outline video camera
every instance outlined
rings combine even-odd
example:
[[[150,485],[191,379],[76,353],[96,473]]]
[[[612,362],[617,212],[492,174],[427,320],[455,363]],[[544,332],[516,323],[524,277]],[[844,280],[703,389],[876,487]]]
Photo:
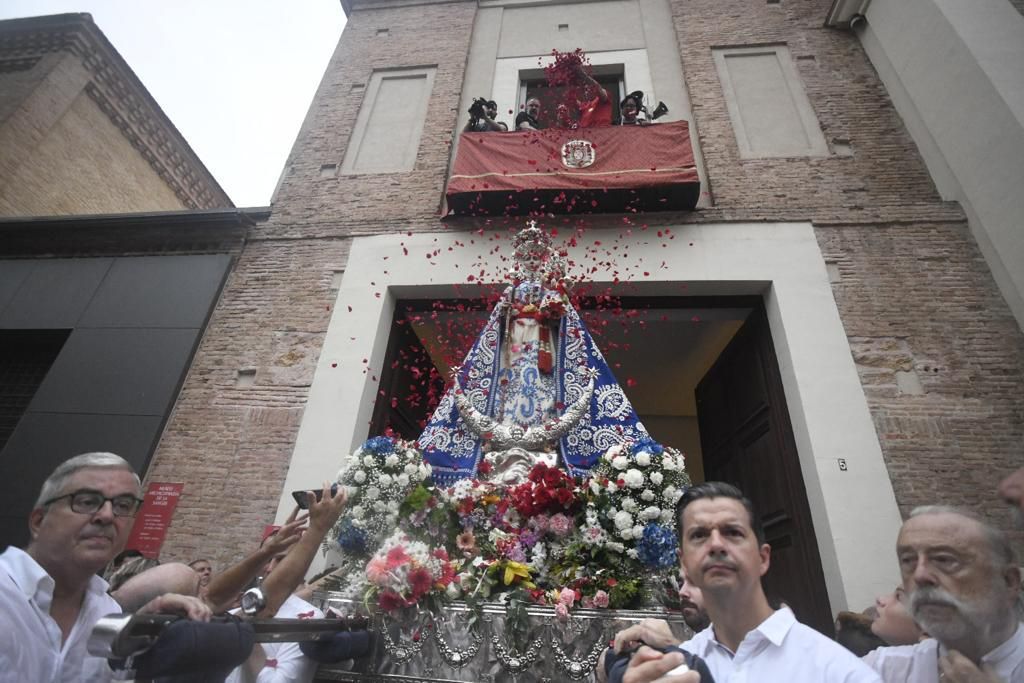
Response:
[[[473,99],[473,102],[468,111],[472,118],[476,119],[487,118],[486,110],[490,100],[481,97]]]

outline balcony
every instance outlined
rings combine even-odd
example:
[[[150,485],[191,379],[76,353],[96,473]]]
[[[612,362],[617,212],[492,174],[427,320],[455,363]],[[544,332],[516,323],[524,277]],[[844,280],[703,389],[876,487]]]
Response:
[[[641,212],[693,210],[699,197],[700,187],[687,121],[641,126],[620,126],[497,133],[462,133],[446,194],[449,215],[472,216],[520,216],[524,215]]]

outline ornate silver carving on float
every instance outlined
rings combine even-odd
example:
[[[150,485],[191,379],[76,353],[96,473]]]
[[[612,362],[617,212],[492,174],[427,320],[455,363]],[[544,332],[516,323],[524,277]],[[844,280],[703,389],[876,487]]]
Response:
[[[443,607],[428,626],[434,633],[425,632],[413,616],[400,622],[379,613],[371,615],[370,629],[378,633],[371,655],[347,667],[341,665],[321,666],[316,680],[336,680],[363,683],[418,681],[433,683],[452,683],[458,681],[473,681],[477,683],[542,683],[562,680],[583,681],[593,673],[602,652],[614,633],[645,618],[667,619],[681,642],[690,636],[680,614],[659,609],[618,611],[614,610],[574,609],[568,621],[558,621],[553,608],[533,606],[527,608],[527,646],[522,650],[517,649],[506,630],[504,604],[484,603],[479,619],[471,621],[472,610],[462,602]],[[328,594],[324,604],[344,613],[358,611],[351,602]],[[417,628],[422,635],[417,642],[409,639]],[[401,637],[394,636],[395,625],[401,626]]]
[[[442,659],[450,666],[455,669],[460,669],[467,665],[476,655],[483,641],[483,636],[477,631],[470,631],[470,644],[467,648],[461,649],[455,649],[448,644],[441,633],[441,629],[437,627],[437,622],[434,622],[433,629],[438,651]]]
[[[554,653],[556,662],[571,680],[580,680],[588,676],[596,667],[602,653],[607,647],[606,641],[599,639],[591,648],[585,657],[581,659],[575,659],[569,656],[562,648],[558,638],[552,638],[550,645]]]

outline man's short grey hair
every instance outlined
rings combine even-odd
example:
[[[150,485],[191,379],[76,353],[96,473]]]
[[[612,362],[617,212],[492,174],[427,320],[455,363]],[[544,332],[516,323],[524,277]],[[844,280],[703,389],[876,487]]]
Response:
[[[1006,534],[992,525],[975,513],[958,507],[946,505],[929,505],[914,508],[911,512],[909,518],[932,514],[953,514],[961,516],[976,522],[981,528],[988,542],[994,558],[999,566],[1017,566],[1018,562],[1015,551]]]
[[[68,480],[77,472],[83,469],[98,468],[111,468],[127,470],[134,475],[137,488],[136,496],[141,497],[142,493],[141,480],[130,463],[118,455],[107,452],[91,452],[72,457],[59,465],[44,482],[34,508],[40,508],[48,501],[60,495]]]

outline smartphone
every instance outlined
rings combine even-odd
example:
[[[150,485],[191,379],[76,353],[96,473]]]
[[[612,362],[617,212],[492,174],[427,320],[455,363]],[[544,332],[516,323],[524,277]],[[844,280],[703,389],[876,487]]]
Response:
[[[323,496],[323,490],[322,489],[312,489],[293,491],[292,494],[293,498],[300,509],[308,509],[308,494],[311,490],[313,492],[317,501],[321,501]],[[331,486],[330,492],[332,497],[336,495],[340,485],[336,483]]]

